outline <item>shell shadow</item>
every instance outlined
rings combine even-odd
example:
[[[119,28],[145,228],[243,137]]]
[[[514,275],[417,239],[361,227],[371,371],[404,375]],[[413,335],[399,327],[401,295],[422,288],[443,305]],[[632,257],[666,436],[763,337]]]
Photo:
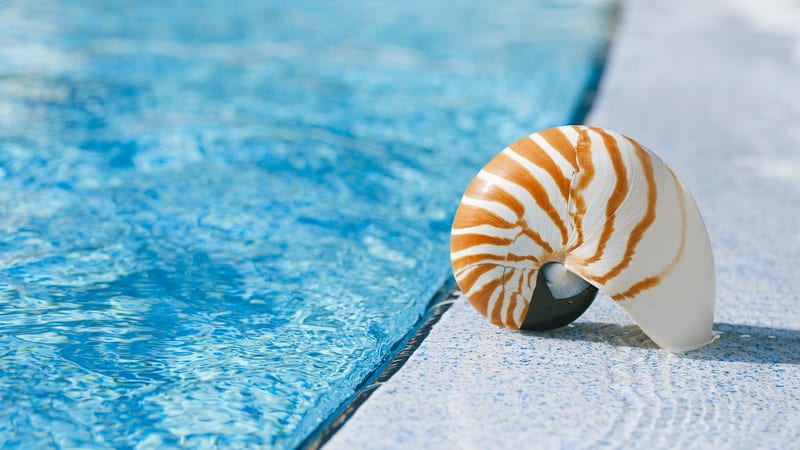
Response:
[[[714,323],[714,330],[720,335],[714,342],[700,349],[676,355],[680,358],[732,362],[742,362],[760,364],[791,364],[800,365],[800,330],[796,330],[726,323]],[[558,339],[606,343],[611,345],[647,349],[658,349],[657,345],[650,340],[636,325],[621,325],[597,322],[576,322],[565,327],[547,332],[524,332],[527,334]]]

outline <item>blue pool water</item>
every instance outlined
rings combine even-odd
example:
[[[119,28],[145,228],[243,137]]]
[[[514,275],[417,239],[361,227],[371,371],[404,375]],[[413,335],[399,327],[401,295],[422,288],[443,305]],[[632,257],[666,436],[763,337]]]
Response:
[[[50,1],[4,0],[0,10],[0,448],[295,447],[345,400],[418,320],[432,296],[449,279],[448,240],[450,221],[461,192],[479,167],[502,146],[533,130],[569,121],[578,110],[586,84],[596,75],[613,8],[608,1],[515,1],[494,5],[476,1],[345,2],[181,1]]]

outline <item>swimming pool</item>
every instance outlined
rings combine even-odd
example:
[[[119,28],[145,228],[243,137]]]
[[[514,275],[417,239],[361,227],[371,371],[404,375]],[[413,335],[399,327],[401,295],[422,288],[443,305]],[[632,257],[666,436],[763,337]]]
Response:
[[[491,7],[474,1],[351,2],[178,2],[10,1],[0,11],[0,138],[0,445],[12,448],[84,447],[121,448],[295,446],[351,395],[417,321],[433,295],[450,277],[447,248],[450,221],[461,192],[479,167],[502,146],[531,131],[572,120],[582,109],[585,89],[597,75],[612,10],[607,1],[509,2]]]

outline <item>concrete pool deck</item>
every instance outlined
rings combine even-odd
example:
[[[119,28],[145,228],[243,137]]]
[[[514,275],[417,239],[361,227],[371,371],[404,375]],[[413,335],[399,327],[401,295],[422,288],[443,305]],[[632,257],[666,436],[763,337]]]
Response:
[[[585,448],[589,447],[664,448],[791,448],[800,442],[800,179],[800,31],[800,5],[782,2],[637,0],[625,2],[601,90],[587,123],[620,131],[644,143],[671,165],[691,190],[705,218],[715,253],[717,273],[716,342],[698,351],[676,356],[657,348],[608,297],[603,296],[572,326],[548,333],[521,333],[493,327],[462,299],[457,300],[402,369],[378,389],[326,445],[327,449],[378,448]]]

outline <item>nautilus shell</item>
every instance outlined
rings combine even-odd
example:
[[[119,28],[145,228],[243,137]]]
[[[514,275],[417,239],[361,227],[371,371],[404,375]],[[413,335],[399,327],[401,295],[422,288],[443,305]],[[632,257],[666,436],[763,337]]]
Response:
[[[714,266],[709,237],[695,202],[675,173],[657,156],[633,139],[604,129],[581,126],[566,126],[545,130],[520,139],[502,151],[481,170],[466,190],[455,216],[451,234],[451,262],[458,285],[473,306],[494,324],[514,329],[544,330],[564,326],[581,315],[593,300],[598,289],[617,302],[655,343],[672,352],[691,350],[711,341],[715,295]]]

